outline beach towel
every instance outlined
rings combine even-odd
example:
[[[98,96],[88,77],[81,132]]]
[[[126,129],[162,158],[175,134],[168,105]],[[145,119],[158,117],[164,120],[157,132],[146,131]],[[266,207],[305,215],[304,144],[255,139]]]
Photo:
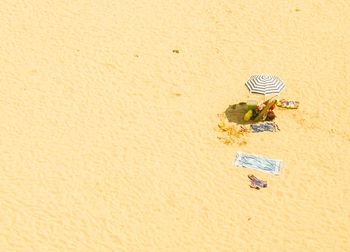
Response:
[[[264,122],[266,123],[255,124],[251,124],[250,127],[252,132],[255,133],[267,131],[271,132],[275,132],[279,130],[280,130],[277,124],[273,122]]]
[[[299,102],[297,101],[291,101],[283,99],[279,101],[277,101],[277,106],[282,108],[293,109],[297,109],[299,106]]]
[[[236,166],[242,167],[249,168],[276,175],[279,175],[280,172],[282,167],[282,160],[277,160],[262,156],[240,152],[237,152],[235,159],[233,163]]]

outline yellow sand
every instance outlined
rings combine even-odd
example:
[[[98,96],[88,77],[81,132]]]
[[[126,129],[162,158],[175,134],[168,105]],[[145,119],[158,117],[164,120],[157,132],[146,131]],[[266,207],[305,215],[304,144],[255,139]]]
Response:
[[[349,107],[350,85],[350,6],[348,1],[305,1],[245,0],[237,1],[181,0],[171,1],[149,0],[54,1],[32,0],[2,0],[0,12],[0,251],[141,251],[228,251],[350,251],[350,111]],[[243,82],[254,73],[271,73],[279,76],[288,84],[280,98],[300,100],[300,110],[277,111],[277,122],[281,129],[278,133],[249,134],[244,145],[225,145],[216,138],[217,113],[223,112],[229,105],[248,99],[248,92]],[[268,181],[268,188],[258,191],[250,188],[247,176],[252,170],[234,167],[231,163],[237,150],[270,156],[285,161],[280,177],[253,171],[256,176]]]

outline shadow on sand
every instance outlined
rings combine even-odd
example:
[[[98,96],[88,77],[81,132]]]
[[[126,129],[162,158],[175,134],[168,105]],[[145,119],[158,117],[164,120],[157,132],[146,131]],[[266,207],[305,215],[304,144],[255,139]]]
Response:
[[[225,110],[225,114],[229,122],[232,122],[243,125],[251,124],[253,123],[252,121],[246,122],[243,118],[245,114],[247,111],[247,104],[244,102],[240,102],[240,103],[232,105],[228,105],[230,106]]]

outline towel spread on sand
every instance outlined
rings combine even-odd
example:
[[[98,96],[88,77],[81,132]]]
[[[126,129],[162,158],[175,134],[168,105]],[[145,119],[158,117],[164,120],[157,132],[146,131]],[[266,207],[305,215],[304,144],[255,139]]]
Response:
[[[241,152],[237,152],[235,160],[233,164],[240,167],[244,167],[253,169],[258,170],[264,172],[270,173],[275,175],[279,175],[282,165],[282,160],[276,160],[265,157],[252,154],[249,154]]]
[[[277,102],[277,106],[282,108],[291,109],[297,109],[299,106],[299,101],[287,100],[283,99],[278,101]]]
[[[273,122],[264,122],[266,123],[255,124],[251,124],[250,127],[252,132],[255,133],[262,132],[266,131],[275,132],[279,130],[280,130],[277,124]]]

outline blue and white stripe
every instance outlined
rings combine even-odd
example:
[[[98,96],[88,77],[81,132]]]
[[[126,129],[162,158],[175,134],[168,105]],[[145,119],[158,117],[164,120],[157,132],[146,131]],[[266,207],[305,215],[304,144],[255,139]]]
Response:
[[[275,94],[279,93],[284,89],[285,85],[285,84],[279,77],[272,75],[252,75],[249,80],[245,83],[249,90],[253,93],[257,93],[266,95],[267,94]]]

